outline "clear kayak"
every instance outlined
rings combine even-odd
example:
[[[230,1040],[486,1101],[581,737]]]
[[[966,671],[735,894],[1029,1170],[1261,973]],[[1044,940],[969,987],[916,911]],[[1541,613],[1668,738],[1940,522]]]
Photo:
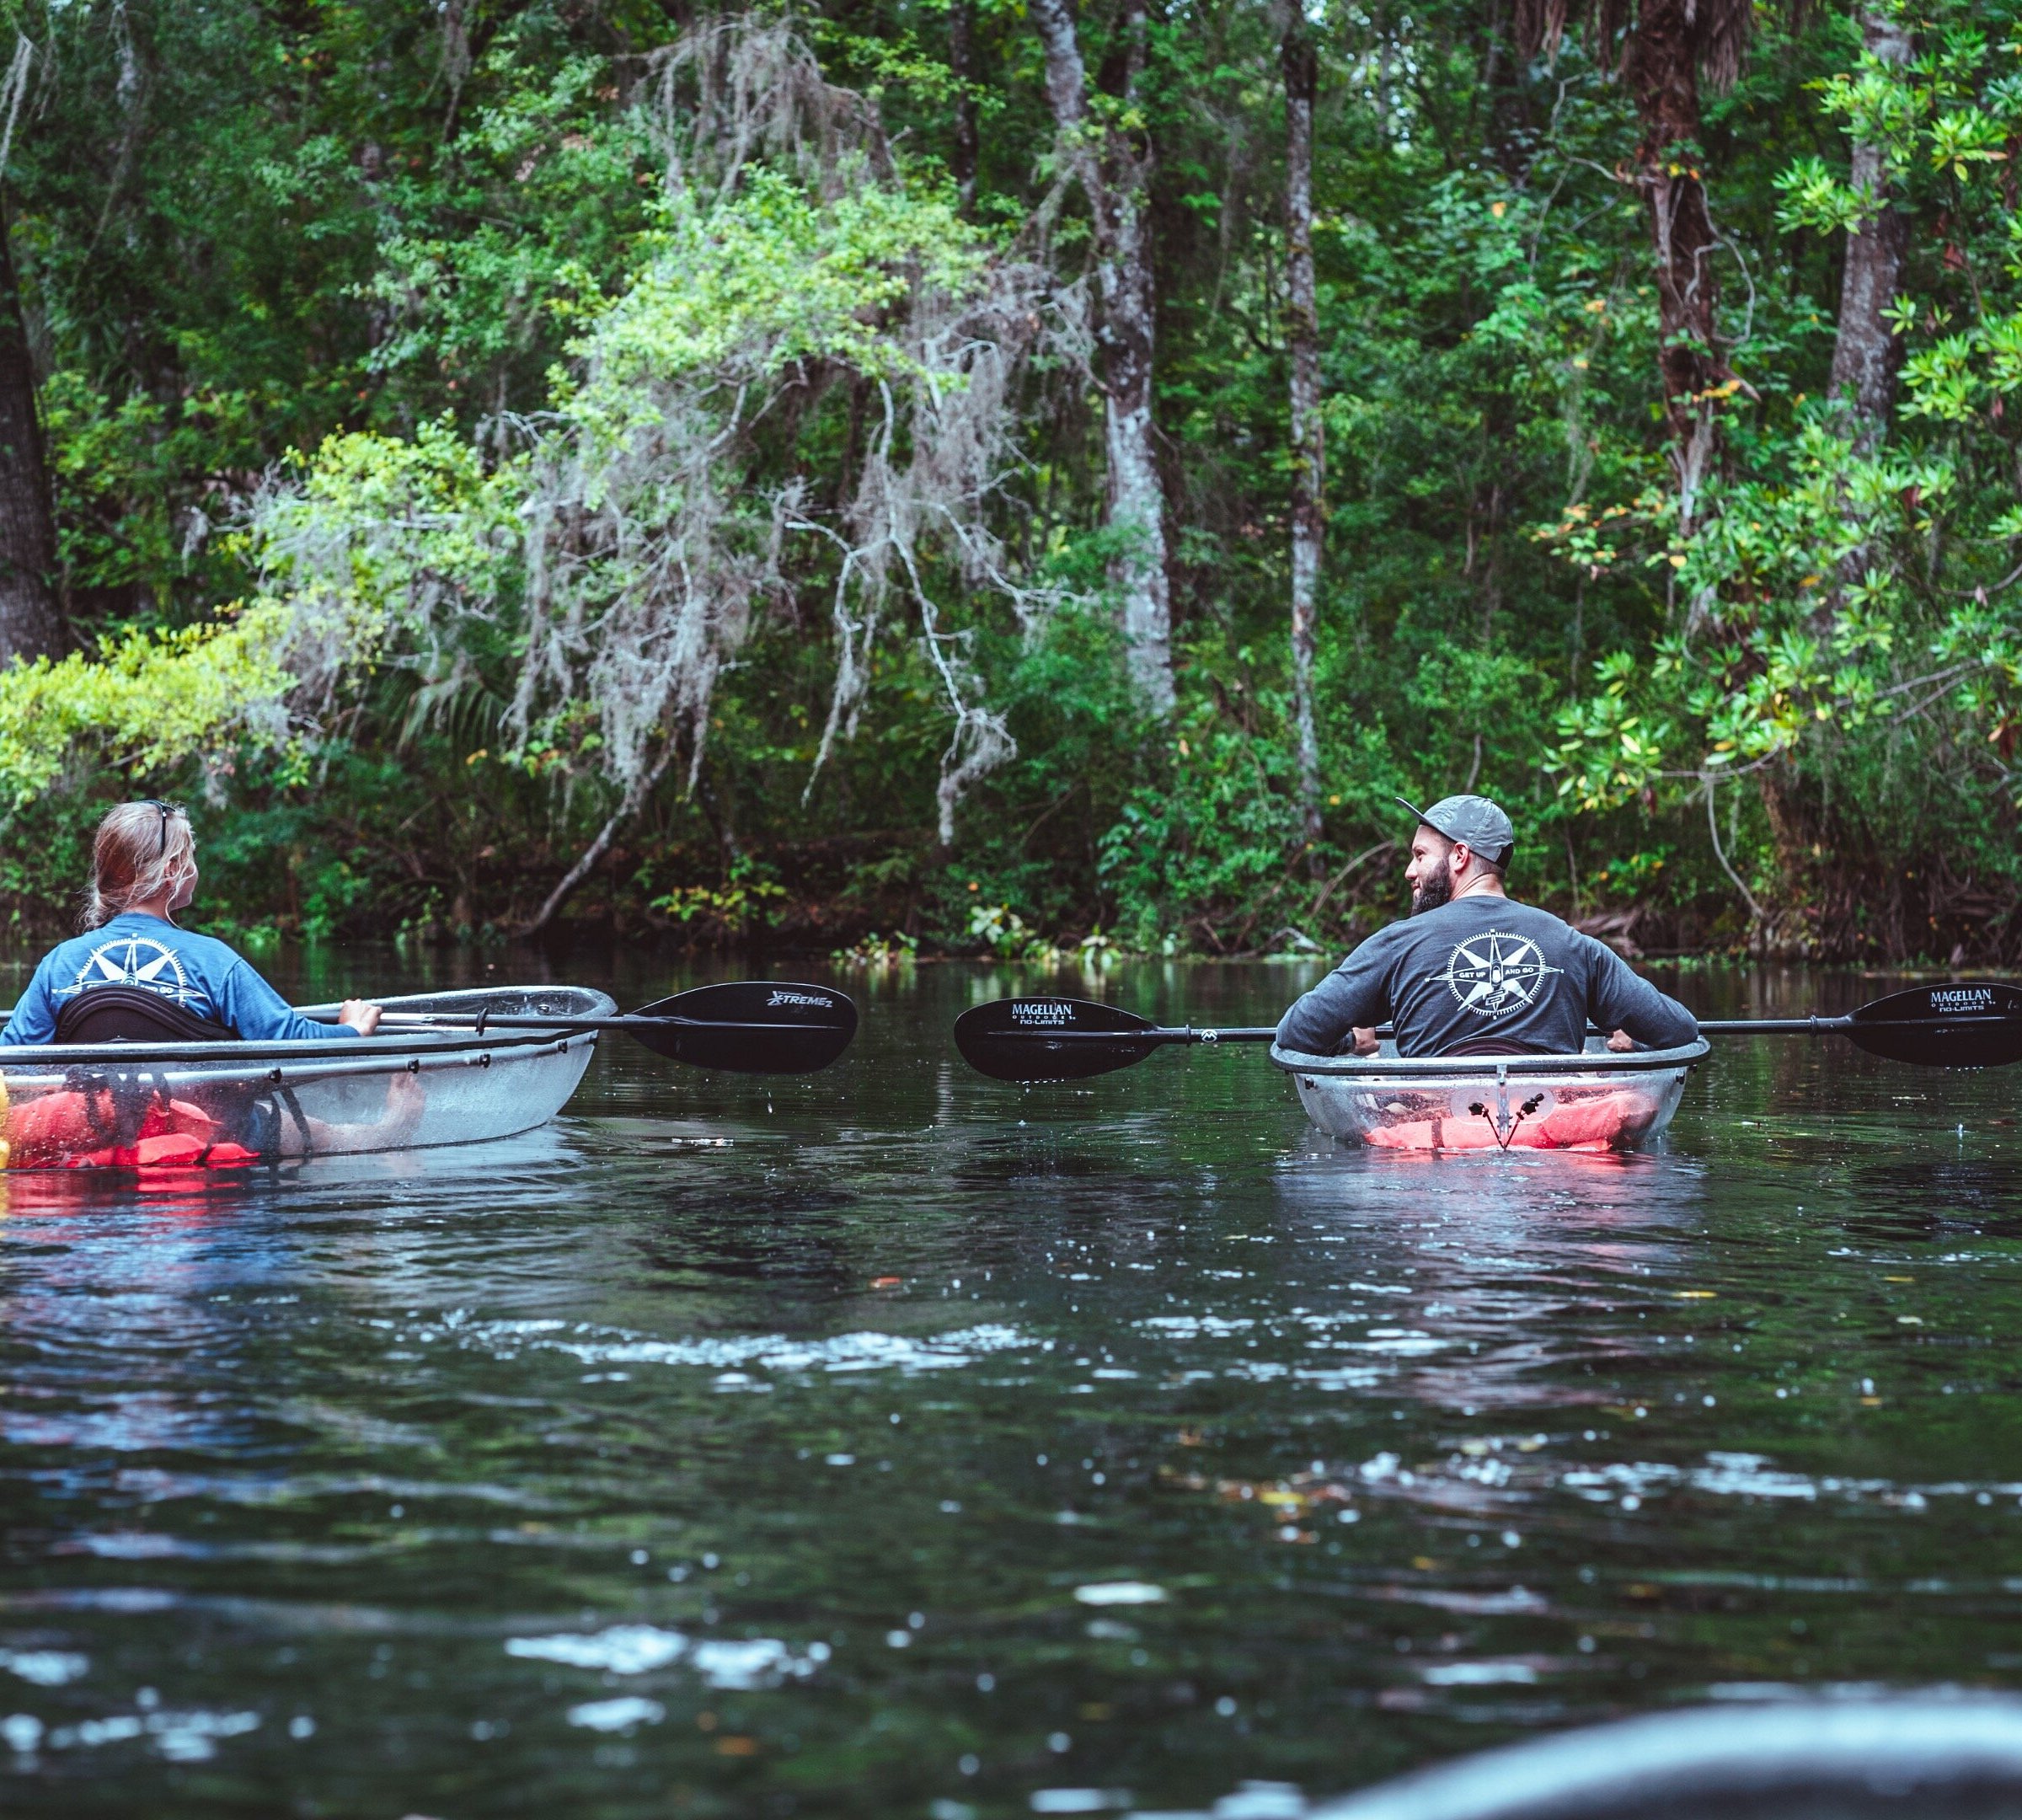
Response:
[[[1674,1115],[1688,1078],[1709,1046],[1704,1037],[1680,1047],[1616,1053],[1594,1037],[1583,1054],[1399,1057],[1388,1041],[1375,1056],[1313,1056],[1271,1046],[1272,1063],[1292,1076],[1308,1118],[1324,1133],[1375,1148],[1421,1152],[1558,1149],[1589,1152],[1633,1149],[1661,1133]]]
[[[617,1007],[607,994],[579,987],[484,988],[381,1000],[388,1014],[443,1018],[441,1027],[411,1027],[371,1037],[297,1042],[132,1043],[0,1048],[7,1168],[221,1169],[334,1153],[399,1150],[484,1141],[526,1132],[550,1120],[572,1095],[590,1060],[595,1032],[481,1030],[479,1016],[609,1017]],[[335,1018],[335,1004],[302,1008],[310,1014]]]

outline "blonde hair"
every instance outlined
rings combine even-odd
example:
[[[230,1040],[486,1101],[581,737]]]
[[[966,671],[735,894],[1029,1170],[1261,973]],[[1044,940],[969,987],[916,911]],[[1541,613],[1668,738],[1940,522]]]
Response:
[[[187,813],[180,806],[152,800],[125,803],[113,808],[102,818],[94,837],[91,878],[84,899],[79,925],[87,931],[97,929],[137,902],[149,902],[165,892],[194,850],[194,838]]]

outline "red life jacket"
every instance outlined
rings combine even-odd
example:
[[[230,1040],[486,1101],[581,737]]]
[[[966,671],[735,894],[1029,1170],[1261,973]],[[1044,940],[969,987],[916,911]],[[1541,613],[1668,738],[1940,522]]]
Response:
[[[1367,1130],[1364,1140],[1372,1147],[1415,1151],[1484,1150],[1496,1148],[1538,1148],[1590,1153],[1607,1151],[1642,1134],[1653,1119],[1658,1107],[1646,1095],[1630,1088],[1565,1100],[1539,1118],[1516,1122],[1513,1131],[1500,1132],[1493,1119],[1484,1115],[1403,1120]]]
[[[14,1101],[7,1110],[8,1166],[15,1169],[50,1167],[148,1169],[240,1166],[258,1160],[259,1153],[222,1137],[223,1127],[202,1109],[154,1089],[131,1139],[121,1143],[120,1120],[112,1089],[100,1083]]]

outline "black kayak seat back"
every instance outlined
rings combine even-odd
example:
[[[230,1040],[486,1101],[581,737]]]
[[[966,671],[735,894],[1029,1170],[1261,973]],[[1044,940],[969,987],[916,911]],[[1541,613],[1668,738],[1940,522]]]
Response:
[[[79,1046],[121,1042],[154,1043],[236,1041],[239,1033],[145,987],[110,982],[88,988],[62,1004],[55,1020],[55,1041],[58,1045]]]

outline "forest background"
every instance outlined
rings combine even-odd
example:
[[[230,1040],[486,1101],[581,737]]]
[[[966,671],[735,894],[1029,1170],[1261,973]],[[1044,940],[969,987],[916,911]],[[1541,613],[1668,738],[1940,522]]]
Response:
[[[202,835],[209,927],[240,937],[663,931],[671,940],[907,952],[1331,952],[1400,908],[1401,794],[1492,793],[1519,828],[1511,885],[1623,945],[1990,964],[2022,957],[2022,14],[2013,0],[1838,0],[1794,11],[1730,0],[855,0],[751,13],[611,0],[4,0],[12,45],[0,98],[0,914],[35,936],[63,924],[102,805],[136,790],[188,796]]]

